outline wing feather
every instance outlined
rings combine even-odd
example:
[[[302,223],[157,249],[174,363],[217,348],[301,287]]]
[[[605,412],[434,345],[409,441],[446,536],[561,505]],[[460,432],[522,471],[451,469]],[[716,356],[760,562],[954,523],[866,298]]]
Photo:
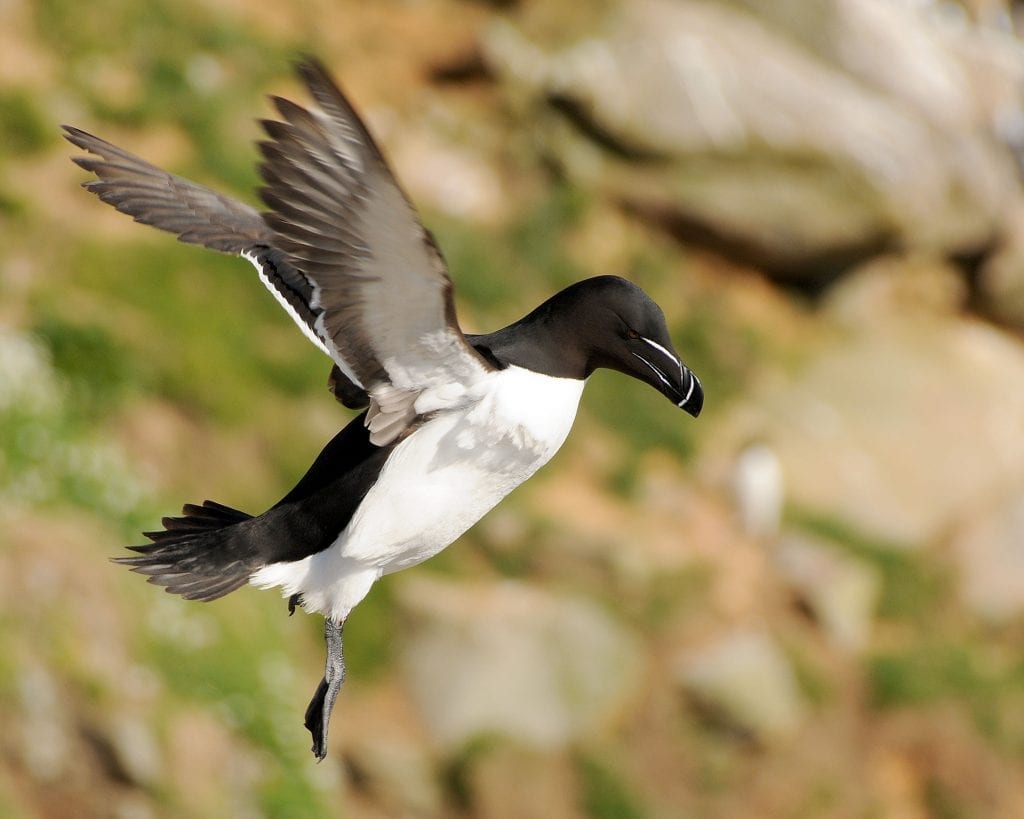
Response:
[[[456,321],[451,282],[444,261],[359,116],[319,63],[307,59],[298,69],[318,107],[312,111],[278,97],[271,99],[283,121],[264,121],[268,139],[260,144],[263,161],[260,171],[265,183],[260,195],[270,211],[263,216],[290,263],[314,284],[314,303],[321,312],[318,328],[336,354],[340,368],[364,386],[372,400],[368,419],[374,443],[388,443],[415,423],[414,402],[419,394],[454,383],[469,386],[493,367],[468,344]],[[402,400],[394,400],[395,391],[405,394]]]
[[[241,256],[253,264],[263,282],[307,337],[336,361],[329,383],[334,394],[349,407],[370,404],[367,420],[373,444],[386,445],[403,435],[417,422],[416,406],[444,408],[447,395],[465,395],[466,389],[494,367],[468,343],[456,320],[451,283],[443,258],[396,181],[376,143],[350,103],[318,62],[309,58],[297,68],[317,106],[311,110],[278,96],[270,98],[281,119],[261,121],[268,138],[261,143],[264,212],[160,169],[129,152],[77,128],[65,126],[65,138],[88,153],[73,160],[97,177],[84,186],[104,201],[140,222],[174,233],[182,241]],[[430,399],[416,402],[426,392]]]

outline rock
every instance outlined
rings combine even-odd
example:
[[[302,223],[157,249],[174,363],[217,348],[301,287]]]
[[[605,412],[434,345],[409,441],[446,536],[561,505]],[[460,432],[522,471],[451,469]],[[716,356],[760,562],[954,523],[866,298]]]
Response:
[[[137,715],[118,713],[111,718],[111,723],[105,735],[113,761],[116,765],[116,773],[126,781],[136,785],[151,787],[160,781],[164,767],[161,753],[152,732],[147,724]]]
[[[516,740],[530,747],[556,749],[604,727],[618,715],[635,693],[642,664],[637,640],[596,605],[580,599],[556,596],[517,582],[470,585],[420,576],[409,577],[397,586],[399,606],[406,619],[406,637],[401,653],[414,699],[436,741],[448,748],[457,748],[478,735],[495,734]]]
[[[415,200],[423,206],[429,206],[461,219],[493,224],[507,216],[509,199],[496,172],[472,146],[447,144],[438,137],[421,130],[410,129],[397,135],[392,150],[399,175]]]
[[[978,272],[976,283],[976,303],[978,308],[988,316],[1018,331],[1024,330],[1024,205],[1019,204],[1007,214],[1001,241],[996,249],[983,263]]]
[[[732,478],[732,489],[737,511],[745,532],[756,538],[770,538],[777,534],[782,515],[784,499],[784,485],[782,471],[777,457],[769,445],[761,442],[756,442],[746,445],[736,458]]]
[[[882,585],[882,579],[877,569],[866,563],[843,553],[833,546],[804,536],[785,535],[775,553],[775,563],[780,573],[821,625],[830,641],[839,648],[854,651],[862,650],[867,644]]]
[[[822,304],[826,317],[857,333],[872,323],[899,324],[918,318],[948,320],[960,313],[969,296],[962,274],[954,265],[929,256],[906,256],[887,255],[877,257],[853,270],[832,286]]]
[[[153,807],[138,793],[119,794],[114,802],[110,815],[115,819],[156,819],[157,815]]]
[[[1022,109],[1015,90],[1024,77],[1024,59],[1018,49],[989,47],[969,30],[942,30],[919,11],[882,0],[818,0],[814,3],[700,2],[693,0],[646,0],[616,5],[593,36],[551,52],[505,24],[493,30],[484,47],[486,61],[519,95],[552,99],[555,113],[541,133],[546,145],[578,184],[599,190],[691,240],[707,244],[787,278],[817,276],[894,244],[948,255],[973,252],[992,243],[1006,202],[1020,196],[1012,152],[995,134],[995,120],[1008,121]]]
[[[361,776],[366,776],[370,787],[377,798],[394,815],[427,817],[443,815],[443,794],[432,764],[422,747],[406,744],[397,744],[386,740],[364,743],[359,750],[359,772]]]
[[[578,803],[574,773],[570,758],[564,753],[524,749],[505,742],[485,748],[470,756],[465,775],[467,789],[473,806],[472,815],[481,819],[582,819],[583,814]]]
[[[249,745],[239,740],[226,725],[226,720],[212,712],[198,708],[178,708],[168,720],[168,732],[164,744],[167,769],[166,782],[168,791],[176,796],[175,806],[179,815],[253,817],[263,815],[258,806],[260,783],[264,781],[265,767]]]
[[[0,418],[15,412],[29,416],[53,415],[57,412],[64,398],[64,387],[54,369],[48,353],[41,343],[30,336],[14,332],[3,327],[0,331]]]
[[[762,417],[758,427],[775,450],[785,477],[788,500],[794,507],[822,516],[883,542],[915,546],[937,541],[951,526],[992,497],[1024,484],[1024,437],[1019,434],[1024,411],[1024,346],[994,327],[968,317],[919,315],[897,304],[890,308],[878,307],[816,346],[796,370],[769,380],[746,402],[746,410]]]
[[[746,631],[738,631],[720,639],[704,649],[685,654],[677,664],[677,676],[686,691],[698,701],[711,708],[734,727],[747,732],[760,741],[776,741],[792,735],[803,721],[805,706],[789,661],[772,638],[762,633]]]
[[[379,804],[385,816],[413,816],[425,819],[444,815],[444,795],[430,746],[421,732],[415,729],[418,724],[416,715],[396,687],[378,681],[371,692],[361,692],[358,701],[350,702],[341,739],[346,770],[349,774],[349,790],[370,797]]]
[[[33,666],[21,672],[19,682],[22,718],[19,751],[26,768],[32,777],[42,782],[55,782],[67,774],[71,766],[72,739],[70,721],[64,698],[60,695],[57,681],[49,671],[41,666]]]
[[[970,610],[992,624],[1001,624],[1010,621],[1024,613],[1024,501],[1019,488],[1007,496],[985,507],[981,507],[957,532],[953,538],[953,551],[959,563],[959,578],[961,598]]]

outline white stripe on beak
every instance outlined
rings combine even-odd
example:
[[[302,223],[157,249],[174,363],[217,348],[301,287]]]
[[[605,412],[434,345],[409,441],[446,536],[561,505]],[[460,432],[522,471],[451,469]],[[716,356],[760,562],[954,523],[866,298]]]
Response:
[[[677,405],[680,408],[684,408],[691,398],[699,382],[697,378],[689,368],[685,367],[679,358],[663,346],[648,338],[641,336],[641,340],[674,362],[678,366],[681,378],[689,380],[689,386],[685,396]],[[634,354],[652,368],[663,382],[669,385],[661,370],[657,368],[641,356]]]
[[[692,395],[697,383],[697,378],[691,371],[687,371],[689,375],[690,385],[685,397],[676,405],[682,409],[687,402],[688,402]]]
[[[671,384],[661,370],[642,356],[634,352],[632,354],[648,366],[668,388],[672,388]]]
[[[675,361],[680,371],[681,376],[685,375],[685,369],[681,361],[671,352],[661,345],[648,338],[641,336],[640,339],[672,360]]]

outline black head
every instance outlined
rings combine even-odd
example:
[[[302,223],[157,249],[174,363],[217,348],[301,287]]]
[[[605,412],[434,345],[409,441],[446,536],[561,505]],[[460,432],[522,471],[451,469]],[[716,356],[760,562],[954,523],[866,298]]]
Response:
[[[702,387],[698,379],[683,363],[673,347],[662,310],[641,288],[621,277],[602,276],[581,281],[555,296],[574,314],[572,326],[578,344],[582,347],[585,358],[585,376],[600,367],[612,369],[634,377],[652,386],[683,410],[695,417],[700,413],[704,400]]]

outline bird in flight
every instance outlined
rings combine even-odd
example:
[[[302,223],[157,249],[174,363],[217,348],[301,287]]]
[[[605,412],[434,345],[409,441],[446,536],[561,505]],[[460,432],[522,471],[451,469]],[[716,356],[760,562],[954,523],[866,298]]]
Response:
[[[341,635],[348,615],[381,576],[418,564],[444,549],[553,456],[570,431],[586,379],[596,368],[611,368],[647,383],[695,418],[703,406],[702,386],[674,350],[662,311],[639,287],[618,276],[597,276],[567,287],[509,326],[488,334],[464,334],[459,327],[445,261],[358,114],[320,62],[307,57],[296,68],[315,104],[307,109],[280,97],[270,97],[280,119],[263,120],[261,211],[158,168],[127,151],[75,127],[64,126],[66,139],[86,152],[72,160],[97,177],[83,186],[134,220],[176,234],[180,240],[243,257],[308,339],[334,361],[328,385],[341,404],[362,411],[328,443],[296,486],[267,511],[254,516],[213,501],[184,505],[181,516],[162,518],[163,530],[144,533],[151,543],[129,547],[137,554],[114,559],[185,599],[212,601],[248,583],[263,588],[280,587],[290,606],[325,616],[326,669],[304,715],[317,759],[325,758],[330,716],[345,674]]]

